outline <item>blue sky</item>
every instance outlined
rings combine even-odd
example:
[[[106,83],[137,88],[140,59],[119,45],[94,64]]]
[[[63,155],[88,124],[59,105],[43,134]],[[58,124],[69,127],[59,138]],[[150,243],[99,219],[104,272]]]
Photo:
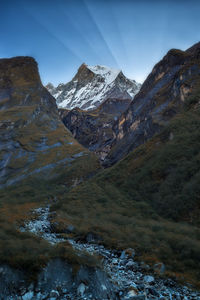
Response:
[[[84,62],[90,65],[100,64],[121,69],[125,75],[140,82],[144,80],[153,67],[166,53],[171,48],[178,48],[184,50],[200,40],[200,0],[137,0],[30,0],[0,0],[0,57],[9,57],[21,55],[33,56],[37,61],[43,83],[51,82],[56,85],[61,82],[67,82],[73,77],[80,65]]]

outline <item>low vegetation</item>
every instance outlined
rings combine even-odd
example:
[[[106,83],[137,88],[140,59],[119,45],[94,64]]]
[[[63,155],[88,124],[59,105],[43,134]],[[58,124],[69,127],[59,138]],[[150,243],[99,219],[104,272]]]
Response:
[[[30,210],[50,202],[56,201],[51,208],[57,212],[54,220],[63,224],[73,224],[75,228],[74,237],[81,239],[89,232],[95,233],[106,246],[120,249],[132,247],[136,250],[138,259],[146,261],[152,265],[157,262],[163,262],[166,266],[166,274],[199,285],[200,269],[200,170],[200,109],[199,98],[200,93],[198,90],[193,96],[187,99],[183,111],[172,120],[169,125],[158,135],[145,144],[139,147],[124,159],[109,169],[104,170],[83,183],[75,182],[71,188],[66,183],[71,176],[74,178],[84,170],[88,161],[83,158],[77,159],[74,163],[72,169],[68,169],[55,180],[43,180],[29,179],[19,186],[10,187],[0,191],[1,202],[0,207],[0,260],[16,267],[31,270],[33,275],[52,257],[60,256],[73,262],[77,265],[82,263],[67,244],[61,244],[57,247],[53,247],[43,240],[27,233],[21,233],[17,228],[28,218]],[[84,258],[83,260],[92,264],[97,263]]]
[[[200,93],[198,89],[185,103],[183,111],[175,117],[161,133],[131,153],[123,160],[111,168],[103,171],[87,182],[75,188],[65,195],[61,196],[59,203],[54,206],[60,219],[70,221],[77,229],[77,236],[82,236],[90,231],[100,235],[106,245],[121,248],[134,247],[140,258],[153,263],[160,261],[165,262],[169,274],[184,278],[189,281],[198,284],[200,265],[200,188],[199,184],[200,180],[200,109],[199,98]]]
[[[91,257],[85,253],[77,254],[73,249],[69,243],[61,243],[55,246],[50,244],[45,240],[30,233],[20,231],[20,227],[28,220],[35,217],[31,214],[33,209],[53,202],[64,193],[67,193],[69,189],[65,183],[61,175],[60,178],[50,181],[31,179],[26,180],[20,185],[9,187],[0,191],[0,263],[5,263],[26,273],[29,280],[35,280],[37,277],[37,273],[47,264],[50,259],[58,257],[68,261],[73,267],[73,271],[75,272],[79,269],[80,265],[93,266],[100,266],[100,261],[98,257]]]

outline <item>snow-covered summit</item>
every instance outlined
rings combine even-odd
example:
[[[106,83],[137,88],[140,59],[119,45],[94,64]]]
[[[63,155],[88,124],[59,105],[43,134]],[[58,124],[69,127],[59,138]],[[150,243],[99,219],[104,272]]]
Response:
[[[121,99],[133,99],[134,95],[138,92],[140,88],[140,84],[136,83],[136,81],[126,78],[122,72],[123,71],[99,65],[95,66],[90,66],[83,63],[79,68],[77,73],[71,81],[65,84],[59,84],[57,88],[52,88],[52,84],[49,84],[46,86],[50,93],[56,98],[57,104],[59,108],[72,109],[76,107],[86,110],[91,110],[96,108],[103,102],[109,98]]]
[[[104,66],[96,65],[98,66],[90,66],[86,65],[88,69],[92,71],[94,73],[103,77],[104,78],[106,83],[109,84],[113,82],[119,74],[122,71],[118,69],[115,69]]]

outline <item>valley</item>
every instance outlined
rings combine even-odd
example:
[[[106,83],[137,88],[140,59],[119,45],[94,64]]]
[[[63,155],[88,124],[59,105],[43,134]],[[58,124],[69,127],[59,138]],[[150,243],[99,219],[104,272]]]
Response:
[[[0,293],[3,299],[94,299],[98,300],[117,299],[123,300],[128,299],[143,300],[160,299],[200,299],[199,289],[200,267],[200,170],[200,42],[185,51],[172,49],[158,62],[142,85],[125,77],[121,71],[102,66],[89,66],[83,63],[71,82],[54,87],[50,84],[45,88],[41,81],[36,61],[30,57],[16,57],[8,59],[0,59],[0,222]]]

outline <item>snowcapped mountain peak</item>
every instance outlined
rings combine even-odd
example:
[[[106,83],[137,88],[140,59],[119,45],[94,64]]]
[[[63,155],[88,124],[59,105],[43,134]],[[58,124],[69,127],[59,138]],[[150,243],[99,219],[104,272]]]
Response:
[[[89,70],[90,70],[94,73],[103,77],[104,78],[106,83],[109,84],[114,81],[121,71],[122,70],[110,68],[105,66],[98,65],[94,66],[90,66],[86,65]]]
[[[72,109],[76,107],[86,110],[90,110],[94,109],[109,98],[122,99],[132,99],[134,95],[138,92],[140,88],[140,84],[136,83],[136,82],[125,77],[121,70],[115,69],[105,66],[100,65],[92,66],[83,63],[79,68],[76,74],[73,79],[69,82],[65,84],[59,84],[57,88],[52,89],[51,84],[46,86],[49,91],[56,99],[57,104],[59,108]]]

